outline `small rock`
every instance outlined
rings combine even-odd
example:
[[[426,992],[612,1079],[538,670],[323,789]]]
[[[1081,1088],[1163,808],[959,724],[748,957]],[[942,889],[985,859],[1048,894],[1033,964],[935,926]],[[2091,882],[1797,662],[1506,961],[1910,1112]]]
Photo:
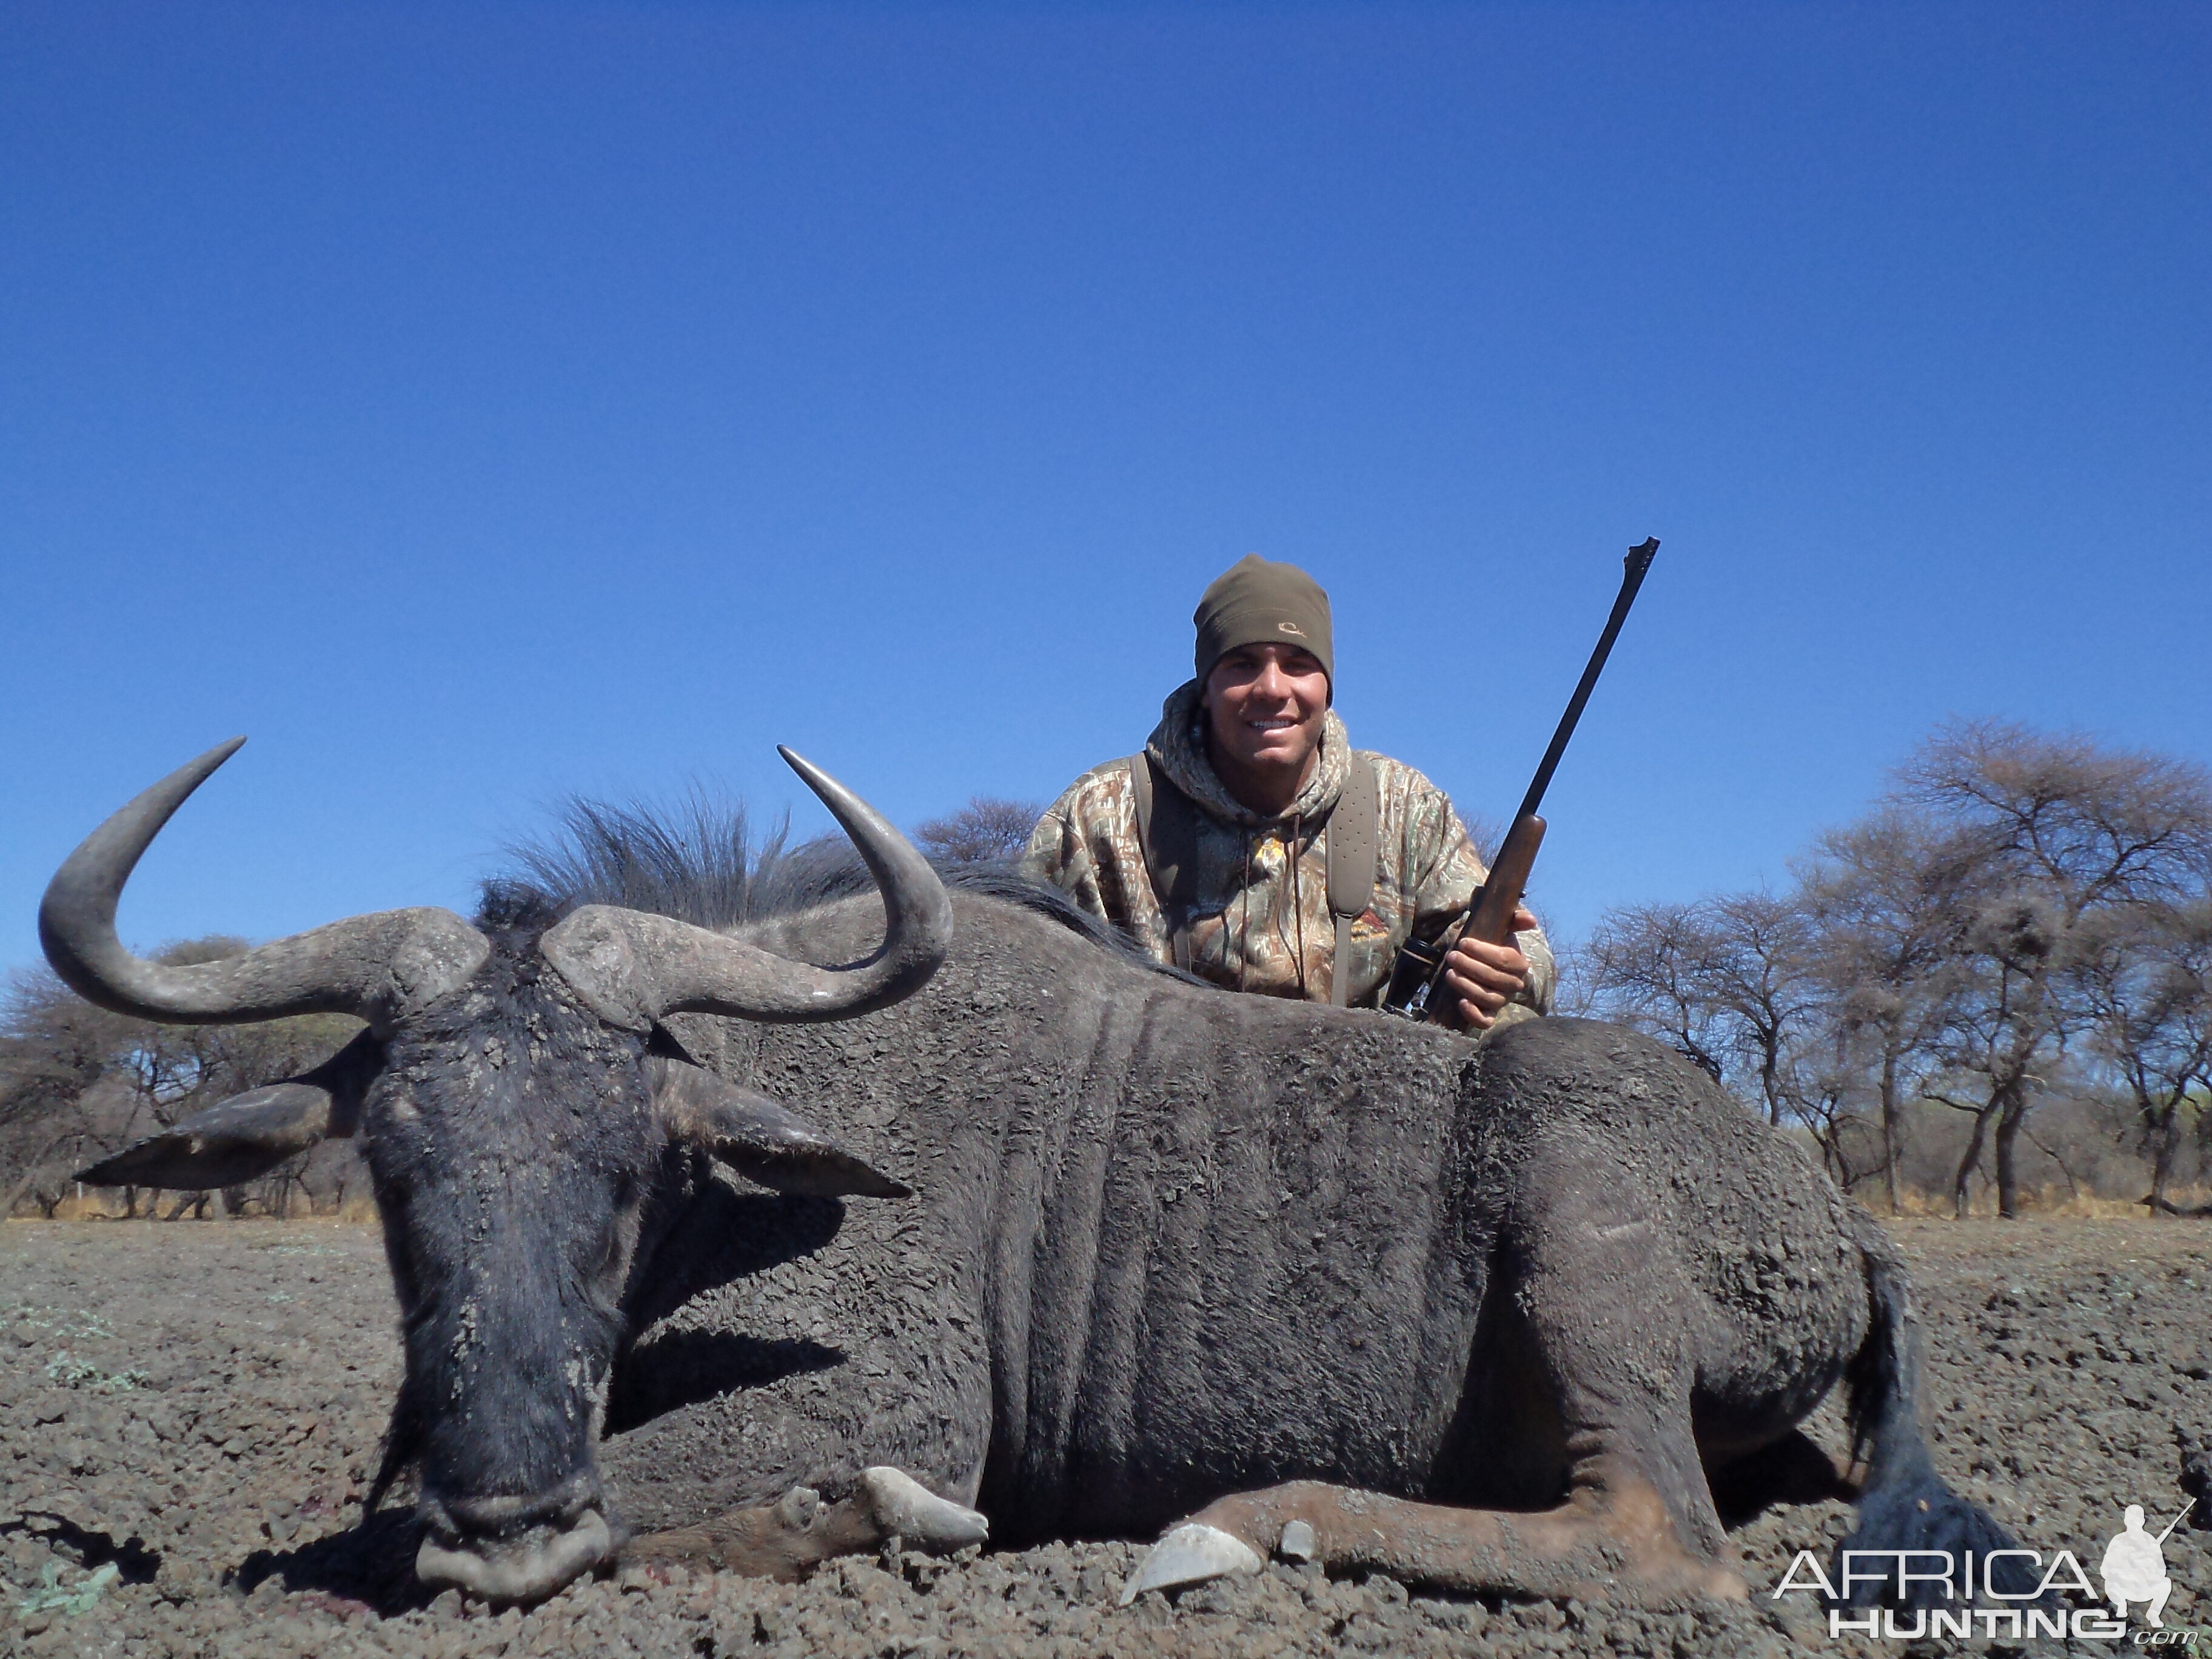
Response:
[[[1410,1594],[1405,1585],[1395,1578],[1380,1572],[1371,1572],[1367,1577],[1364,1584],[1378,1601],[1387,1604],[1402,1606],[1410,1601]]]
[[[1442,1630],[1473,1636],[1480,1634],[1488,1622],[1488,1612],[1479,1603],[1450,1601],[1423,1601],[1415,1604],[1422,1615],[1431,1625]]]

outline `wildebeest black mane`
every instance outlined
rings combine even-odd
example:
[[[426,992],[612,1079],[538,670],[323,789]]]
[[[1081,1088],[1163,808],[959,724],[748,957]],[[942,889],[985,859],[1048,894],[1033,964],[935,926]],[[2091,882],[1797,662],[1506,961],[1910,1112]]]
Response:
[[[614,803],[570,795],[555,807],[551,830],[506,848],[507,868],[481,884],[477,925],[496,930],[543,928],[579,906],[600,902],[661,915],[719,930],[760,921],[876,890],[873,878],[848,840],[834,835],[792,842],[787,817],[759,835],[744,805],[696,789],[672,805]],[[1110,952],[1170,976],[1204,983],[1157,962],[1120,930],[1078,908],[1059,889],[1029,879],[1010,863],[931,860],[947,887],[990,896],[1042,915]]]

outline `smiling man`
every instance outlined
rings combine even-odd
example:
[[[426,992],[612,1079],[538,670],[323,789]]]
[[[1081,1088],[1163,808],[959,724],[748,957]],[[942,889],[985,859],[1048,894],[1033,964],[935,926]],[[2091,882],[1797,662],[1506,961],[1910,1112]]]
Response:
[[[1208,586],[1196,612],[1195,678],[1174,691],[1143,754],[1107,763],[1077,779],[1038,822],[1022,860],[1025,872],[1063,889],[1080,907],[1117,925],[1156,957],[1233,990],[1372,1008],[1380,1001],[1397,949],[1412,935],[1434,941],[1465,908],[1486,873],[1448,798],[1418,771],[1385,756],[1352,750],[1333,703],[1334,665],[1327,594],[1301,569],[1249,555]],[[1551,953],[1532,916],[1520,911],[1515,945],[1462,944],[1449,957],[1445,983],[1462,1022],[1478,1029],[1549,1006],[1554,976]]]

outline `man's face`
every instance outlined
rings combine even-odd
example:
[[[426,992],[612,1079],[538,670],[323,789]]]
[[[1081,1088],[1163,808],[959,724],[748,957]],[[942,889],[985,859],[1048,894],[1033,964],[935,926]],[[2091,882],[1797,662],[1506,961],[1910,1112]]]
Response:
[[[1232,763],[1261,773],[1301,775],[1320,743],[1329,700],[1329,680],[1317,659],[1302,647],[1269,643],[1238,647],[1224,654],[1208,672],[1204,696],[1217,754]]]

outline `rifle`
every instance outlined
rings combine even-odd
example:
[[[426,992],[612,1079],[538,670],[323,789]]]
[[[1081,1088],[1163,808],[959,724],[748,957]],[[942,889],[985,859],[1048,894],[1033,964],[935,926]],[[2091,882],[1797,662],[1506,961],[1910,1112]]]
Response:
[[[2161,1546],[2180,1522],[2196,1505],[2197,1500],[2193,1496],[2173,1520],[2156,1538],[2155,1542]]]
[[[1382,1007],[1416,1021],[1447,1021],[1442,1005],[1431,1008],[1443,980],[1444,958],[1462,938],[1501,944],[1510,939],[1510,921],[1522,899],[1547,826],[1537,810],[1658,549],[1657,538],[1648,538],[1625,556],[1623,582],[1604,629],[1482,886],[1473,896],[1468,912],[1435,945],[1411,939],[1401,948]]]

